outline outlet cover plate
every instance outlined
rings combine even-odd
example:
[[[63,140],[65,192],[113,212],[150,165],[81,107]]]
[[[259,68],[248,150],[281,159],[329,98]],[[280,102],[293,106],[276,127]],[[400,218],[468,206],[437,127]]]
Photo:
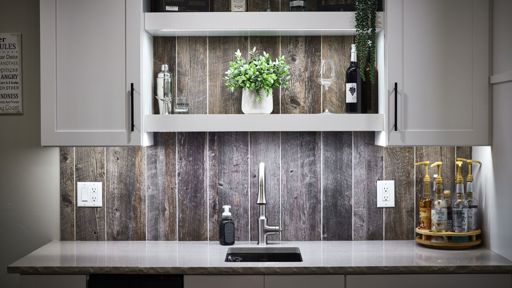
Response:
[[[102,182],[77,182],[77,207],[102,207]]]
[[[377,207],[395,207],[395,185],[394,180],[385,180],[381,181],[377,181]]]

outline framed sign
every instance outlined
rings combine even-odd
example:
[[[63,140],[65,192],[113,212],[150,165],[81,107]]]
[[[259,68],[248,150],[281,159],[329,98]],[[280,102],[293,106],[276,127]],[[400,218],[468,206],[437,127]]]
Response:
[[[21,33],[0,33],[0,114],[23,114],[22,91],[22,68],[21,64],[22,58]]]

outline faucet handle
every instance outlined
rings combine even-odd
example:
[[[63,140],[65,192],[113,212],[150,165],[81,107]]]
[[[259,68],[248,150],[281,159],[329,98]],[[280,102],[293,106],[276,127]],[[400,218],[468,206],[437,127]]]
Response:
[[[258,195],[257,204],[260,205],[264,205],[266,204],[265,189],[265,163],[261,162],[259,164],[259,170]]]

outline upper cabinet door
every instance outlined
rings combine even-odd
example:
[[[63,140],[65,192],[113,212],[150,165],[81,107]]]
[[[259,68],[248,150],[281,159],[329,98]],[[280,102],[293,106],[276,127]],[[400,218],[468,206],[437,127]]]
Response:
[[[489,0],[387,0],[386,5],[385,43],[387,88],[384,108],[387,115],[386,131],[377,137],[377,143],[387,145],[490,145],[489,117]],[[398,89],[395,97],[395,82]]]
[[[140,123],[135,123],[134,110],[140,106],[136,98],[132,104],[132,94],[139,90],[140,82],[138,77],[140,70],[128,75],[130,64],[127,60],[137,43],[129,46],[127,34],[132,33],[138,38],[137,31],[127,31],[129,0],[41,0],[41,67],[42,145],[141,145]],[[132,92],[132,82],[134,87]]]

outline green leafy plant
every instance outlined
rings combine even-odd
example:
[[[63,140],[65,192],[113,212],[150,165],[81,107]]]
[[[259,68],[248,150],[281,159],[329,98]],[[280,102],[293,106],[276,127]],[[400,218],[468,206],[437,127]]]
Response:
[[[369,66],[371,82],[374,83],[375,79],[376,42],[376,22],[377,0],[355,0],[356,4],[355,20],[356,22],[356,39],[355,39],[359,65],[361,71],[365,71]],[[362,80],[365,80],[365,73],[361,73]]]
[[[230,62],[228,71],[225,72],[225,77],[224,77],[226,85],[232,93],[236,89],[241,89],[246,88],[258,92],[256,97],[258,101],[262,101],[263,97],[260,92],[262,89],[266,95],[271,95],[272,89],[274,88],[288,85],[289,77],[289,67],[286,63],[284,56],[279,57],[273,61],[268,53],[264,52],[262,54],[258,54],[255,47],[249,54],[248,60],[244,58],[239,50],[236,51],[234,60]]]

